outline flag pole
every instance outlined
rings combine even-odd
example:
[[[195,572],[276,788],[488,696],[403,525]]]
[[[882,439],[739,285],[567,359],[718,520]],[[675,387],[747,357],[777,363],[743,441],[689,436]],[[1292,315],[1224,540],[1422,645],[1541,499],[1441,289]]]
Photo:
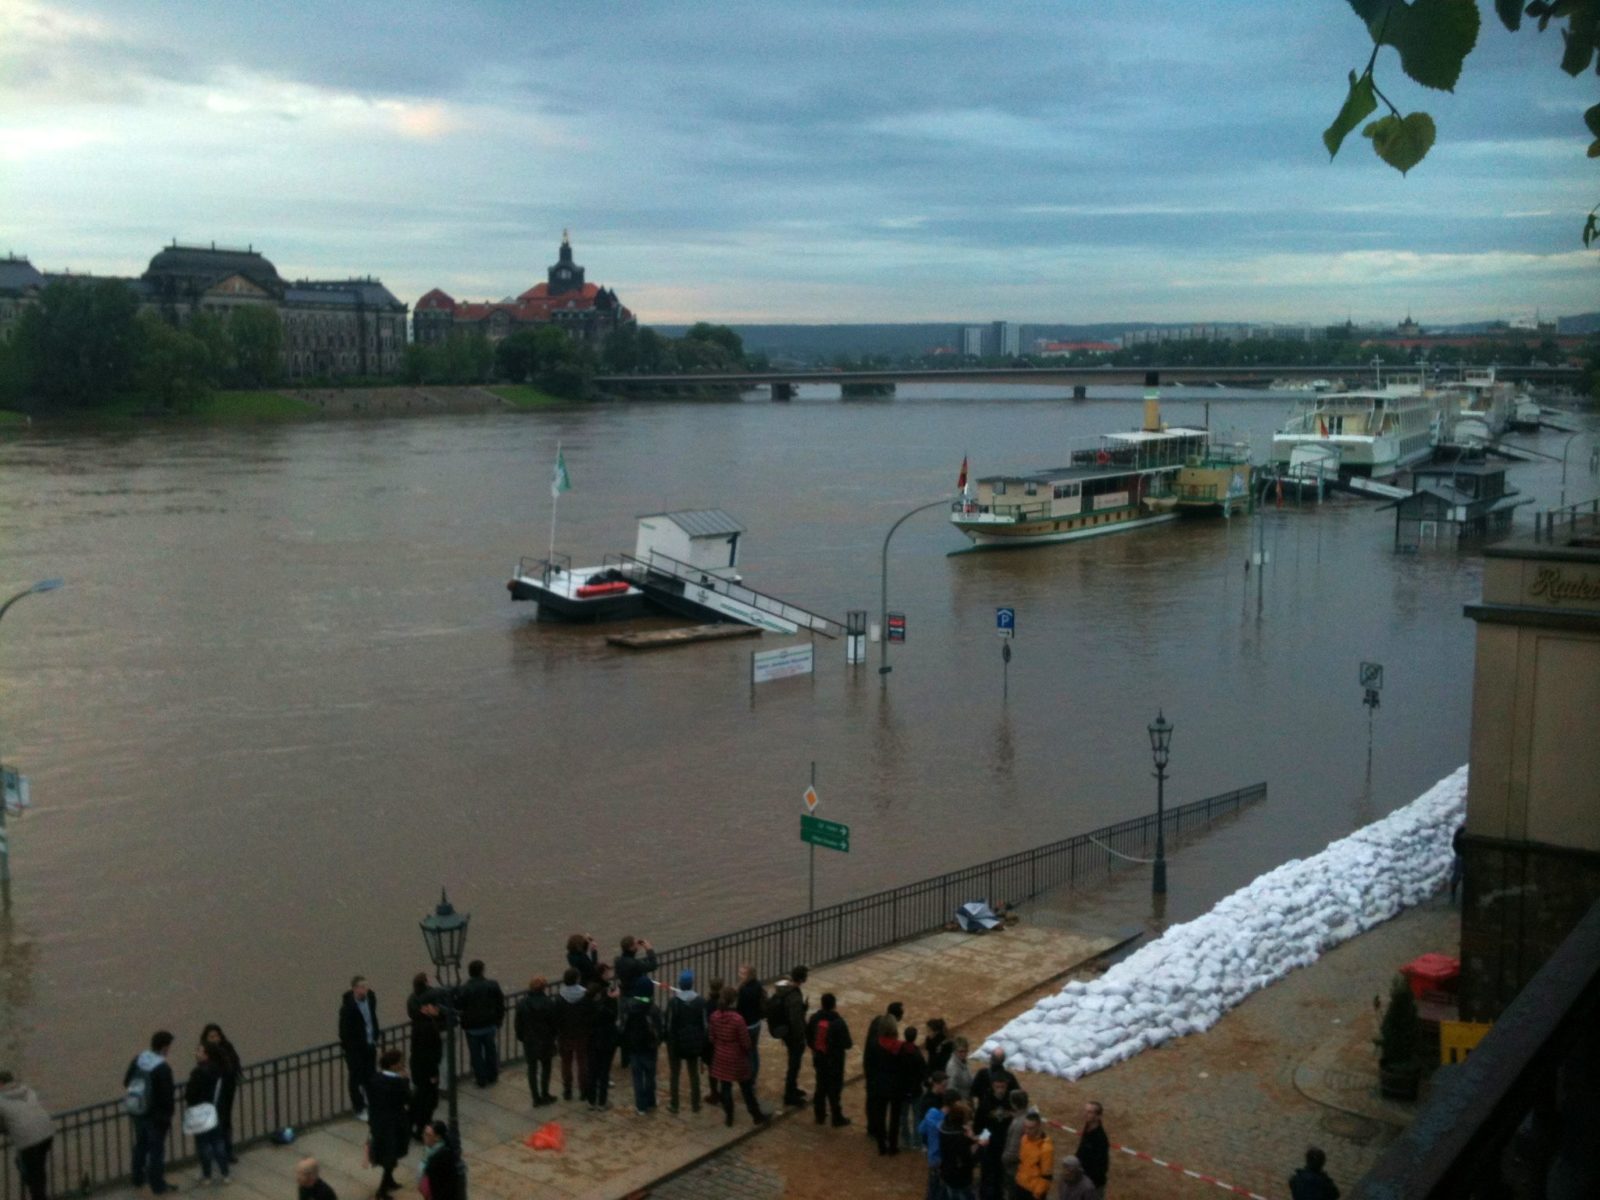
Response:
[[[552,510],[551,515],[549,561],[554,564],[555,545],[557,514],[560,493],[559,480],[557,479],[552,481]],[[558,450],[557,463],[561,463],[561,443],[558,438]]]

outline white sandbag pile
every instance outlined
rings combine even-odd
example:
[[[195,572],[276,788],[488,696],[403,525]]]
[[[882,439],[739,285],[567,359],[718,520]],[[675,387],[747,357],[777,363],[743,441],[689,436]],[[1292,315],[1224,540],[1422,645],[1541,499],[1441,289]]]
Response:
[[[1325,951],[1428,897],[1448,880],[1452,860],[1451,839],[1464,816],[1468,767],[1463,766],[1406,806],[1336,842],[1311,858],[1287,862],[1222,900],[1205,916],[1177,926],[1091,982],[1073,981],[997,1031],[981,1048],[981,1056],[1003,1046],[1010,1067],[1077,1079],[1175,1037],[1203,1031],[1251,993],[1316,960]]]

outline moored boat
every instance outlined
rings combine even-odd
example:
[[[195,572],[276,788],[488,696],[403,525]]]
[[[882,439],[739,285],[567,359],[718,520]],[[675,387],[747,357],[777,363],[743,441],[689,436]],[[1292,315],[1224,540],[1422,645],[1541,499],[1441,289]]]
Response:
[[[1272,439],[1271,464],[1283,474],[1361,475],[1383,480],[1428,457],[1439,436],[1439,403],[1418,379],[1399,381],[1393,378],[1380,386],[1324,394],[1302,403]]]
[[[1175,481],[1185,464],[1205,457],[1210,439],[1207,429],[1161,426],[1157,401],[1146,400],[1144,427],[1130,432],[1107,434],[1070,449],[1067,466],[1024,474],[987,476],[976,479],[976,495],[964,495],[952,504],[951,523],[980,548],[1047,544],[1130,530],[1175,519],[1178,514]]]

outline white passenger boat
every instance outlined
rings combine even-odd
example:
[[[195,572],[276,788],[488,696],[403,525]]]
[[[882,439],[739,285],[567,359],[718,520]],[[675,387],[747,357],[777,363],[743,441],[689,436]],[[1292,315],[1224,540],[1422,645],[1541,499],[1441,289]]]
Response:
[[[1428,457],[1439,436],[1439,402],[1419,379],[1391,380],[1374,387],[1330,393],[1302,402],[1272,440],[1271,464],[1288,476],[1311,473],[1366,476],[1385,479]]]
[[[1211,437],[1206,429],[1161,426],[1157,401],[1146,400],[1144,428],[1080,441],[1065,466],[1026,474],[981,477],[976,480],[976,495],[964,495],[952,505],[950,522],[978,547],[1026,546],[1072,540],[1134,529],[1176,519],[1178,515],[1176,478],[1188,463],[1205,460]]]
[[[1494,442],[1510,425],[1516,400],[1512,385],[1496,379],[1495,367],[1464,369],[1461,380],[1445,383],[1440,390],[1448,441],[1453,445],[1479,449]]]

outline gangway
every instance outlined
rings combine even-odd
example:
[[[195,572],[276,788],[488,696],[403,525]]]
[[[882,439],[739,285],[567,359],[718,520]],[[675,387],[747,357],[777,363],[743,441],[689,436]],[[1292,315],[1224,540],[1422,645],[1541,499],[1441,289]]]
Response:
[[[804,630],[835,639],[846,632],[844,624],[743,585],[738,582],[651,549],[644,558],[633,554],[619,554],[612,569],[661,606],[693,616],[703,616],[707,610],[722,618],[779,633],[794,633]]]
[[[1497,441],[1484,446],[1485,453],[1514,461],[1530,462],[1544,459],[1555,460],[1556,456],[1545,454],[1541,452],[1529,450],[1503,441]]]
[[[1393,500],[1403,499],[1413,495],[1410,490],[1401,488],[1363,476],[1352,475],[1347,477],[1327,480],[1326,486],[1331,490],[1339,490],[1371,498],[1381,498]]]

